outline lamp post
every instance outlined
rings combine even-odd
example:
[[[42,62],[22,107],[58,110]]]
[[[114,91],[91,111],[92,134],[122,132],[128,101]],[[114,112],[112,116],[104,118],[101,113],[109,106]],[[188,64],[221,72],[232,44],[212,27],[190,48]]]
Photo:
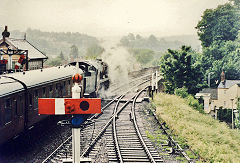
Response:
[[[233,119],[234,121],[233,114],[233,100],[235,99],[230,99],[232,102],[232,129],[234,129],[234,124]]]

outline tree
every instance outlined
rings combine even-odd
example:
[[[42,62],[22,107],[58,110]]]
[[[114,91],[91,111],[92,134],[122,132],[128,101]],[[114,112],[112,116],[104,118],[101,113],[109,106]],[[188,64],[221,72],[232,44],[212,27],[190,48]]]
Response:
[[[59,58],[62,60],[64,60],[65,59],[62,51],[61,50]]]
[[[149,63],[149,62],[153,60],[154,55],[154,51],[153,51],[149,49],[132,49],[131,48],[130,53],[132,53],[134,57],[135,57],[137,61],[143,65],[145,65]]]
[[[136,40],[142,40],[143,39],[142,36],[141,37],[138,33],[136,36]]]
[[[198,34],[202,43],[203,48],[204,47],[208,47],[215,41],[223,41],[234,40],[237,38],[238,32],[240,28],[239,21],[239,14],[237,14],[238,10],[235,6],[229,3],[227,3],[223,5],[219,5],[216,9],[209,9],[205,10],[203,15],[201,21],[198,22],[196,29],[198,30]]]
[[[88,48],[87,47],[86,58],[89,59],[95,59],[101,56],[101,54],[105,51],[103,50],[105,49],[100,46],[95,44],[93,45]]]
[[[160,69],[163,74],[165,80],[164,84],[165,86],[166,92],[171,93],[173,94],[175,89],[178,88],[183,88],[183,87],[187,88],[189,94],[194,94],[200,90],[204,85],[202,79],[203,79],[203,75],[201,65],[193,59],[194,57],[192,56],[197,55],[194,51],[192,51],[191,47],[186,46],[182,46],[180,50],[174,50],[168,49],[168,51],[161,59]]]
[[[228,0],[232,2],[233,2],[234,5],[239,7],[240,5],[240,0]]]
[[[235,41],[217,41],[219,42],[214,41],[210,47],[204,49],[201,59],[201,63],[204,71],[205,73],[205,80],[207,80],[208,74],[212,72],[211,79],[211,86],[216,87],[220,83],[218,82],[216,83],[215,81],[220,81],[220,75],[223,70],[226,74],[226,78],[230,80],[240,79],[240,42],[237,38]]]
[[[76,45],[72,45],[70,48],[70,57],[77,58],[79,54],[78,51],[78,49]]]
[[[120,40],[121,45],[126,46],[128,47],[130,43],[127,36],[123,36]]]
[[[134,34],[130,33],[128,34],[128,38],[130,41],[134,41],[135,39],[135,38]]]

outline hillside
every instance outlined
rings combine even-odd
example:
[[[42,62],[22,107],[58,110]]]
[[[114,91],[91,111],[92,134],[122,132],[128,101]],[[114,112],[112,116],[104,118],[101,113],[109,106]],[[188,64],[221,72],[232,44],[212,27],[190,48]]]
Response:
[[[59,56],[61,51],[62,51],[65,56],[68,56],[70,52],[70,48],[72,45],[76,45],[78,49],[79,55],[80,56],[81,56],[85,55],[86,51],[87,48],[97,44],[99,43],[98,39],[95,37],[89,36],[85,34],[66,32],[68,33],[62,32],[44,32],[40,30],[31,29],[27,29],[27,31],[25,32],[17,31],[19,30],[10,31],[11,34],[10,37],[15,38],[23,38],[25,33],[26,33],[27,40],[48,56],[53,57]],[[3,28],[0,28],[0,31],[3,31]]]
[[[162,37],[158,37],[154,35],[151,35],[147,37],[144,37],[138,34],[135,35],[131,33],[130,32],[127,36],[123,36],[120,41],[121,45],[130,48],[134,48],[149,49],[159,53],[159,52],[162,53],[166,51],[168,49],[177,49],[184,45],[190,46],[197,51],[201,50],[200,49],[200,41],[198,40],[198,36],[194,35],[184,35],[174,36]]]

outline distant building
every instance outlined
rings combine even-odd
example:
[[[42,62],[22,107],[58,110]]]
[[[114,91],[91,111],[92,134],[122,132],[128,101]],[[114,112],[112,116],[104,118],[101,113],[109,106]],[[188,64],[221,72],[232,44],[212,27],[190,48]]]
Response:
[[[0,41],[0,74],[4,72],[15,71],[24,70],[28,70],[39,69],[43,67],[43,63],[49,58],[38,49],[29,42],[26,40],[26,36],[25,34],[24,39],[19,39],[9,38],[10,34],[7,29],[7,26],[5,26],[5,29],[2,33],[3,38]]]
[[[204,89],[200,92],[195,95],[196,98],[202,97],[204,100],[204,111],[207,113],[213,113],[220,108],[231,109],[237,109],[237,102],[239,97],[240,99],[240,80],[227,80],[226,81],[224,72],[222,72],[221,75],[221,81],[220,83],[216,89],[209,89],[211,88]]]

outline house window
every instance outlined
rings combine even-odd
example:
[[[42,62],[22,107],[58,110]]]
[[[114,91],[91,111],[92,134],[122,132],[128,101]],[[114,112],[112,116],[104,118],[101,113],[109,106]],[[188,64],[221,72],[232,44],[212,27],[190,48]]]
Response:
[[[226,90],[224,90],[224,94],[226,94]]]
[[[224,107],[226,107],[226,101],[224,101]]]

